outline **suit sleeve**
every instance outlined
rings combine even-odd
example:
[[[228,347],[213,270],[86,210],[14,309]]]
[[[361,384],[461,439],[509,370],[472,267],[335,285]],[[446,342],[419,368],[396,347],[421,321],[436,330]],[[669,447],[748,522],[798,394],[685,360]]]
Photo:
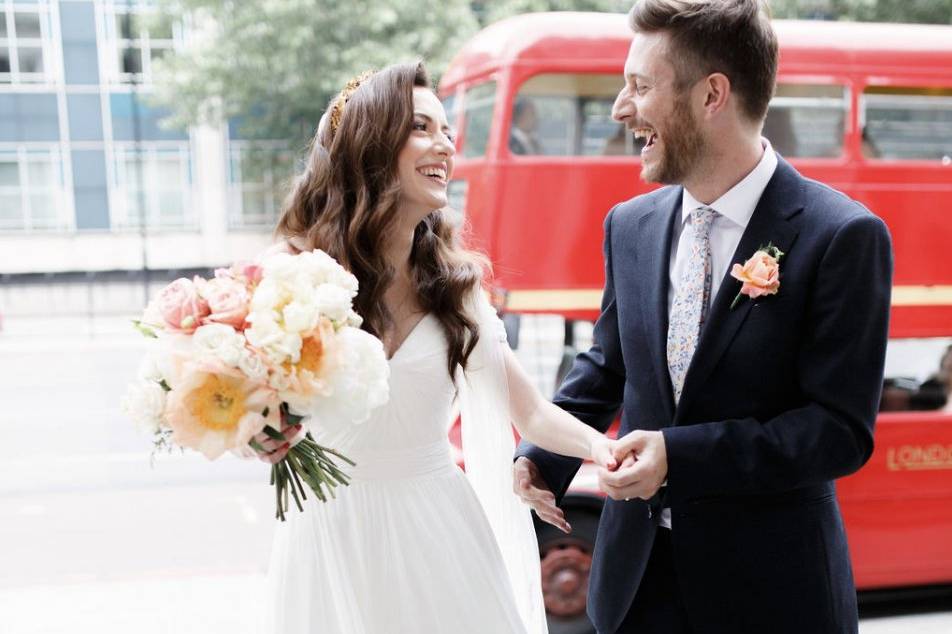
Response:
[[[620,344],[612,268],[611,243],[611,223],[616,207],[607,216],[604,225],[604,254],[606,273],[606,283],[601,304],[601,313],[594,327],[592,348],[577,356],[571,369],[553,399],[555,404],[601,432],[607,431],[622,405],[624,391],[625,373]],[[558,499],[564,495],[582,461],[549,452],[523,440],[517,449],[516,457],[526,456],[538,467],[543,478]]]
[[[869,459],[873,449],[873,431],[881,391],[888,326],[893,263],[890,236],[883,222],[869,213],[851,219],[836,231],[819,264],[796,365],[789,370],[796,373],[807,403],[764,422],[749,418],[663,428],[668,458],[668,495],[672,504],[700,497],[767,493],[823,483],[855,472]]]

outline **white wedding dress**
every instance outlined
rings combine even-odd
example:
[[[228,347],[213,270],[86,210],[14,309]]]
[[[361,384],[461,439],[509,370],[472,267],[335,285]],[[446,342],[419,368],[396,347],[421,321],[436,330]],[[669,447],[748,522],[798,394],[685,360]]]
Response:
[[[328,423],[313,431],[318,442],[338,449],[357,463],[350,486],[337,488],[337,499],[322,503],[309,498],[302,513],[292,506],[285,523],[278,524],[269,569],[270,610],[268,631],[278,634],[413,634],[421,633],[484,634],[541,634],[545,629],[538,586],[515,577],[538,575],[538,552],[527,553],[529,564],[505,562],[484,508],[465,474],[456,466],[447,434],[453,415],[460,373],[455,384],[446,369],[447,343],[438,319],[428,314],[412,331],[391,359],[390,400],[360,426]],[[483,348],[502,345],[487,332],[481,338]],[[529,597],[533,607],[519,606],[513,586],[522,597]],[[498,462],[499,470],[511,464],[511,451]]]

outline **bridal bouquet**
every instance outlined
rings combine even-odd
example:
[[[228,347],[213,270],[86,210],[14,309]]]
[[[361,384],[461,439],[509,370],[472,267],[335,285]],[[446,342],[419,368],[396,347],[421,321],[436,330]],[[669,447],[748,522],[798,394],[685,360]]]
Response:
[[[162,290],[148,305],[142,319],[133,323],[150,341],[150,348],[123,401],[123,410],[154,434],[156,448],[177,447],[199,451],[213,461],[228,450],[243,455],[260,448],[253,437],[261,433],[284,443],[283,429],[302,423],[308,430],[323,420],[341,420],[359,424],[388,399],[389,368],[381,341],[359,328],[362,319],[351,308],[358,286],[357,279],[323,251],[273,254],[259,263],[216,270],[214,278],[177,279]],[[291,495],[302,512],[301,498],[306,498],[304,484],[323,502],[335,487],[350,482],[336,461],[355,464],[333,449],[317,444],[309,431],[270,472],[277,499],[276,517],[283,521]]]

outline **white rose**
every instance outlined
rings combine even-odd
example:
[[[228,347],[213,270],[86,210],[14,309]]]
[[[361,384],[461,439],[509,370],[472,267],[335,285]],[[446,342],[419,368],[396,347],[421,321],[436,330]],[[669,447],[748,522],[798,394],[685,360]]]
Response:
[[[280,304],[283,298],[280,285],[273,279],[265,278],[259,284],[254,291],[251,302],[252,312],[266,311],[271,312]]]
[[[351,300],[352,296],[349,291],[334,284],[322,284],[315,289],[313,300],[321,314],[325,315],[335,322],[342,322],[346,320],[351,309]]]
[[[251,380],[258,383],[264,383],[268,378],[268,368],[260,356],[252,351],[245,349],[239,357],[238,368]]]
[[[208,324],[197,329],[193,336],[193,343],[199,355],[206,355],[219,360],[229,367],[236,367],[244,350],[245,338],[230,326],[223,324]]]
[[[120,406],[123,412],[127,415],[141,428],[148,433],[152,433],[164,426],[162,418],[165,410],[166,398],[166,391],[154,381],[141,381],[130,384],[121,402]]]
[[[286,305],[283,310],[284,325],[287,330],[293,332],[306,332],[312,330],[317,324],[319,316],[318,307],[313,304],[295,300]]]
[[[164,375],[159,366],[158,355],[154,352],[150,351],[142,358],[137,372],[137,376],[140,380],[157,382],[164,379]]]
[[[253,322],[251,327],[245,330],[245,335],[250,344],[262,352],[275,364],[281,364],[288,360],[295,363],[299,360],[302,343],[300,334],[284,332],[274,321],[267,319],[261,319]]]

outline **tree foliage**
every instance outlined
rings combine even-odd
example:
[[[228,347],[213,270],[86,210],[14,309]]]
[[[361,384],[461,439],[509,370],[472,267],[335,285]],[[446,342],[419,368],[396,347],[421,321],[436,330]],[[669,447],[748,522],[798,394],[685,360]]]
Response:
[[[770,6],[774,17],[783,18],[816,19],[880,22],[944,24],[952,24],[952,0],[770,0]]]
[[[162,60],[158,69],[157,100],[172,110],[172,123],[182,125],[239,116],[245,136],[290,140],[299,147],[309,137],[329,100],[356,72],[397,62],[424,58],[435,80],[461,45],[481,27],[502,18],[525,12],[562,10],[627,12],[632,0],[441,0],[435,3],[412,0],[259,0],[161,0],[162,11],[191,28],[186,49]],[[952,0],[769,0],[774,17],[876,21],[952,23]]]
[[[187,124],[241,117],[243,134],[253,138],[287,139],[299,144],[310,137],[330,98],[357,72],[398,62],[425,59],[431,69],[441,69],[478,26],[468,0],[442,0],[438,3],[424,3],[408,0],[377,2],[329,0],[165,0],[161,9],[190,28],[187,48],[163,60],[157,74],[156,99],[172,110],[171,123]]]

